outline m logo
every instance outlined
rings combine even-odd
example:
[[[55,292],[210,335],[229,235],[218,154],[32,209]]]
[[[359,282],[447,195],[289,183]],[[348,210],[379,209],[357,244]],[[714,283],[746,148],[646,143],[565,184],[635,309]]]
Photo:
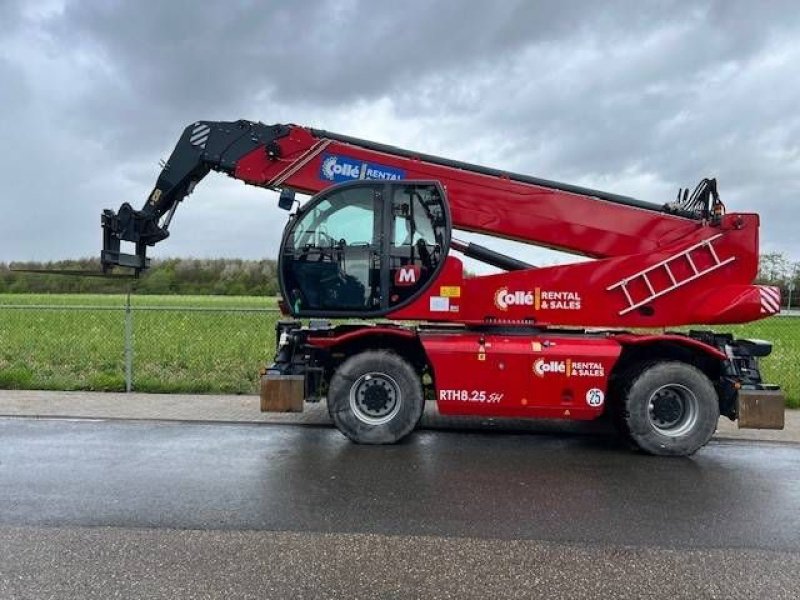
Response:
[[[419,281],[420,271],[420,266],[413,265],[411,266],[405,266],[401,267],[395,271],[394,282],[396,286],[410,286],[414,285]]]

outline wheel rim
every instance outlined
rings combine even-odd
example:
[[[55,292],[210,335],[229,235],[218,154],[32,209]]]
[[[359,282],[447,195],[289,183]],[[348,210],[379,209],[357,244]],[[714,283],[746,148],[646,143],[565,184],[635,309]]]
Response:
[[[384,373],[371,372],[363,375],[354,382],[350,390],[350,408],[358,420],[369,425],[382,425],[392,420],[399,412],[402,401],[402,396],[397,382],[391,377]]]
[[[698,420],[699,408],[699,402],[695,394],[688,387],[678,384],[667,384],[654,391],[648,402],[648,416],[651,426],[660,434],[671,437],[679,437],[692,430]]]

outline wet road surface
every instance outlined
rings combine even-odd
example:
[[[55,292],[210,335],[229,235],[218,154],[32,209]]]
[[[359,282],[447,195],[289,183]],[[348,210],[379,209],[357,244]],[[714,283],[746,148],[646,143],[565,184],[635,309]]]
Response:
[[[168,597],[227,593],[239,585],[238,595],[262,597],[270,584],[273,598],[305,595],[396,597],[485,595],[523,597],[541,589],[568,597],[665,595],[675,597],[734,597],[769,591],[771,597],[791,597],[800,586],[800,446],[785,444],[713,443],[690,459],[663,459],[634,454],[605,437],[543,436],[492,433],[418,432],[402,445],[387,447],[354,446],[333,429],[317,427],[0,419],[0,596],[7,597],[70,597],[63,581],[83,582],[75,597],[107,592],[108,578],[114,578],[134,598],[138,581],[152,598],[157,588]],[[180,556],[184,575],[169,567]]]

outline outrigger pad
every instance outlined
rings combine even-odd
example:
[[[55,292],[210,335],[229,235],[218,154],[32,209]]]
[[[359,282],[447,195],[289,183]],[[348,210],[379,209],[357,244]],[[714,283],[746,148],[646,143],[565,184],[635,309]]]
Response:
[[[269,372],[261,377],[260,402],[261,412],[303,412],[305,377],[301,375],[277,375]]]
[[[740,429],[746,428],[755,429],[784,429],[785,396],[781,390],[740,390],[738,394],[738,425]]]

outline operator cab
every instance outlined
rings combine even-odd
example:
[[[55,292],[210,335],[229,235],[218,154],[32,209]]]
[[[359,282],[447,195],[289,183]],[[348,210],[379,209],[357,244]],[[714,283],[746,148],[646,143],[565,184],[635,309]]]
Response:
[[[439,182],[395,180],[348,182],[328,189],[312,198],[292,217],[285,230],[282,243],[280,271],[281,290],[293,316],[380,316],[411,302],[423,292],[439,273],[449,247],[450,216],[444,192]]]

